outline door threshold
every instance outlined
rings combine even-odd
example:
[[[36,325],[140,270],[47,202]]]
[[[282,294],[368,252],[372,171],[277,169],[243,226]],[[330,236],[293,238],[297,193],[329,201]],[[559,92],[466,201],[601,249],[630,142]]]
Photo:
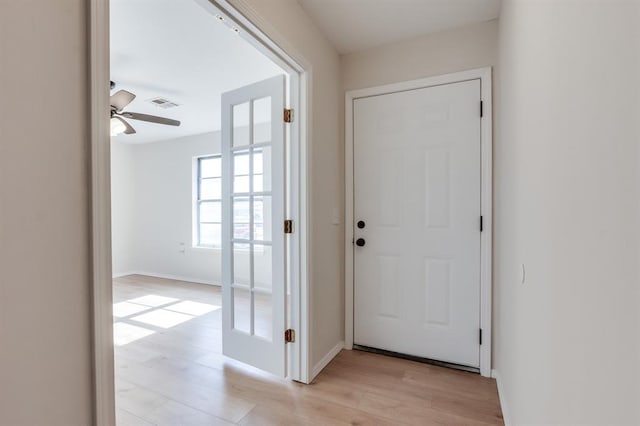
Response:
[[[480,372],[479,368],[462,365],[453,363],[430,359],[396,352],[380,349],[354,344],[352,349],[356,350],[373,353],[381,355],[404,359],[412,361],[444,367],[479,374]]]

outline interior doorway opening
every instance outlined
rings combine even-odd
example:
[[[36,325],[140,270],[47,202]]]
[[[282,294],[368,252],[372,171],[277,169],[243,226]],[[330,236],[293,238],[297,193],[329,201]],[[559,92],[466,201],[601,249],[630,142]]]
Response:
[[[308,379],[307,338],[306,300],[305,117],[306,72],[234,8],[214,1],[134,3],[111,0],[111,72],[93,61],[93,80],[106,76],[115,83],[111,93],[111,151],[96,146],[106,138],[94,127],[94,206],[99,214],[94,215],[94,251],[96,322],[96,390],[98,418],[108,423],[115,392],[123,395],[118,404],[119,421],[131,415],[137,399],[160,401],[163,409],[172,411],[189,392],[186,383],[195,384],[195,390],[210,386],[194,377],[194,372],[235,368],[260,376],[260,370],[223,355],[223,308],[231,306],[238,320],[230,326],[232,334],[242,330],[245,320],[251,322],[249,336],[284,344],[284,328],[298,330],[299,338],[278,352],[282,354],[280,376],[305,383]],[[229,165],[223,166],[222,146],[234,135],[224,135],[221,94],[252,86],[275,76],[282,77],[281,100],[268,105],[272,111],[265,116],[265,102],[251,98],[248,122],[237,124],[233,106],[230,118],[234,134],[243,132],[267,139],[250,141],[246,151],[229,152]],[[151,35],[135,39],[125,29],[144,32],[147,19],[156,29],[163,20],[140,18],[143,10],[164,14],[167,23],[182,21],[185,37]],[[240,261],[230,263],[232,292],[226,302],[222,290],[225,252],[223,235],[232,236],[230,259],[250,258],[244,272]],[[267,264],[282,263],[278,284],[284,287],[282,304],[272,303],[271,290],[263,286],[274,278]],[[239,275],[252,276],[248,313],[238,303]],[[269,238],[280,231],[285,218],[294,222],[296,231],[277,248]],[[107,29],[94,25],[92,49],[105,49]],[[284,118],[283,109],[295,111],[294,123],[276,123],[275,117]],[[277,190],[258,187],[274,180],[275,169],[282,170]],[[281,136],[281,157],[273,157],[272,136]],[[115,387],[109,369],[113,354],[102,351],[115,346]],[[199,60],[218,48],[215,60],[202,64]],[[206,28],[198,30],[191,15],[198,13]],[[275,329],[271,317],[282,316],[283,330]],[[166,127],[151,115],[181,123]],[[97,199],[111,200],[112,214],[102,211],[110,203],[96,203]],[[160,382],[172,383],[161,393],[153,393]],[[189,61],[187,50],[205,49]],[[229,185],[234,196],[223,199],[224,186]],[[125,102],[116,99],[125,92],[133,95]],[[279,190],[280,204],[276,210],[272,205]],[[238,195],[247,195],[246,206],[238,202]],[[216,79],[207,66],[221,70]],[[281,132],[260,130],[269,124]],[[105,89],[94,86],[94,99]],[[225,210],[231,211],[230,219],[223,219]],[[251,191],[238,189],[246,182]],[[196,81],[198,73],[209,78]],[[212,413],[223,420],[226,413]],[[170,69],[162,73],[162,62]],[[208,38],[198,31],[210,31]],[[94,7],[93,13],[105,12]],[[101,122],[93,125],[105,129]]]

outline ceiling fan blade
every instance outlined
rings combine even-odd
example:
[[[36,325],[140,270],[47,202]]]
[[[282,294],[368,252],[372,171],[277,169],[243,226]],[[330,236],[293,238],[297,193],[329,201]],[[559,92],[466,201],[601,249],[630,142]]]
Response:
[[[119,112],[134,100],[136,96],[132,93],[124,90],[120,90],[110,97],[110,104],[115,110]]]
[[[117,114],[130,119],[145,121],[160,124],[175,126],[180,126],[180,121],[166,118],[157,116],[127,111],[128,112],[122,112]]]
[[[123,133],[126,134],[135,134],[136,132],[135,130],[127,121],[120,117],[116,116],[112,118],[114,118],[118,120],[123,123],[126,129],[125,130]]]

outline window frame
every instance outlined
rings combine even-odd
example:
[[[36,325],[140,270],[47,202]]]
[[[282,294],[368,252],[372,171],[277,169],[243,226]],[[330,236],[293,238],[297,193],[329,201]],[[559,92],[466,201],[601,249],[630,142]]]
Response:
[[[222,214],[219,221],[213,221],[201,222],[201,204],[218,202],[222,206],[222,155],[220,154],[209,154],[195,157],[195,170],[194,201],[194,217],[195,221],[194,225],[193,247],[203,249],[222,249],[222,242],[221,240],[211,245],[201,243],[201,224],[206,224],[219,225],[222,230]],[[219,179],[220,183],[220,198],[201,198],[201,189],[203,179]],[[220,174],[217,176],[202,178],[202,160],[217,159],[220,163]]]
[[[222,169],[219,175],[207,177],[202,177],[202,160],[218,159],[222,167],[222,154],[209,154],[195,157],[194,158],[193,211],[194,224],[193,229],[192,247],[199,249],[222,249],[222,243],[221,239],[217,244],[210,245],[201,243],[201,225],[206,224],[219,225],[222,229],[222,215],[219,221],[211,221],[203,222],[200,217],[201,205],[207,203],[219,203],[222,207],[222,195],[220,190],[220,198],[201,198],[201,193],[202,181],[205,179],[219,179],[221,187],[222,185]],[[254,150],[234,152],[233,154],[235,166],[235,158],[241,156],[248,156],[250,161],[251,156],[258,154],[262,154],[262,149],[258,148]],[[248,202],[254,197],[260,197],[271,192],[258,191],[258,195],[250,192],[246,192],[236,193],[246,197]],[[261,173],[234,174],[234,179],[238,177],[246,177],[253,180],[257,176],[264,176],[264,171]],[[245,225],[250,225],[250,222],[234,222],[234,224]],[[255,240],[255,236],[250,235],[247,241]],[[264,231],[264,217],[260,223]],[[259,242],[263,240],[256,240]]]

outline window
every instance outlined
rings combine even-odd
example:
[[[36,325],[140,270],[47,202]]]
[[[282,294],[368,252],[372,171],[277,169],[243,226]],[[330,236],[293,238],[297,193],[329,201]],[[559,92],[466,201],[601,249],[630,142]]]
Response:
[[[195,205],[196,213],[195,245],[199,247],[204,247],[217,248],[221,247],[221,224],[222,220],[221,199],[222,186],[221,185],[221,155],[213,155],[204,157],[197,158],[196,201]]]
[[[198,247],[215,248],[221,248],[222,217],[221,202],[222,185],[221,164],[221,155],[213,155],[197,158],[197,166],[195,216],[194,245]],[[250,192],[250,159],[248,151],[235,152],[233,165],[234,173],[233,192],[241,197],[235,197],[233,209],[233,239],[251,241],[249,198]],[[253,194],[261,194],[254,197],[253,225],[254,229],[253,240],[263,241],[265,239],[263,211],[265,202],[270,202],[270,196],[263,196],[263,177],[263,154],[262,149],[253,149]],[[239,244],[238,247],[245,247],[245,244]]]

